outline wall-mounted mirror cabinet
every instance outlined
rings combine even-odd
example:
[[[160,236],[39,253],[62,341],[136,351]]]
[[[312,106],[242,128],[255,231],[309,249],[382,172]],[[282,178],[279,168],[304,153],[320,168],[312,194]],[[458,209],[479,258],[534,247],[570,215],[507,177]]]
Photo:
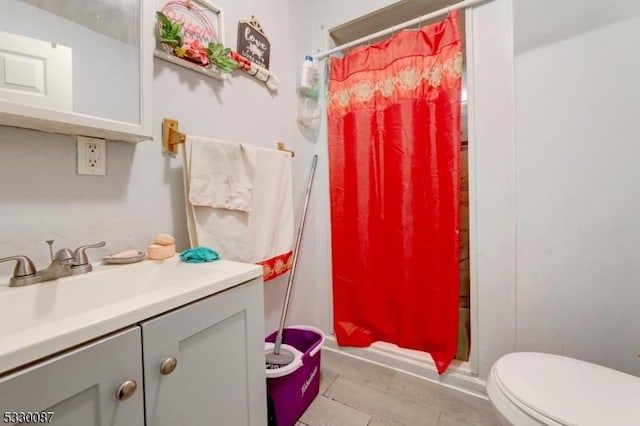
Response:
[[[0,125],[29,128],[44,131],[132,142],[151,139],[151,110],[153,19],[151,0],[2,0],[0,17]]]

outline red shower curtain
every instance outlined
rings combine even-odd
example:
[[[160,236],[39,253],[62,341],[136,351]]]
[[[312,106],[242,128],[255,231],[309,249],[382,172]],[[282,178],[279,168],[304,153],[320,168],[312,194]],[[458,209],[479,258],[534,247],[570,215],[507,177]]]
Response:
[[[394,343],[401,347],[421,350],[431,353],[440,374],[446,369],[456,354],[458,326],[458,266],[459,164],[462,51],[456,12],[452,12],[445,21],[419,30],[402,32],[391,39],[375,45],[355,49],[343,58],[332,58],[328,107],[334,310],[334,328],[339,345],[366,347],[377,340]]]

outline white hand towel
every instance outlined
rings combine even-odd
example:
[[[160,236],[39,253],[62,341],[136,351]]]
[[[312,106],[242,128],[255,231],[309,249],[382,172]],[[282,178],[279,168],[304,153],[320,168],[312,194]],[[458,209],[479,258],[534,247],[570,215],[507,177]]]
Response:
[[[287,271],[291,266],[294,229],[292,194],[292,160],[288,153],[271,149],[253,148],[255,152],[255,165],[250,210],[244,211],[195,205],[187,200],[187,213],[189,233],[192,247],[202,245],[215,249],[223,259],[263,264],[265,280],[273,278]],[[190,177],[193,173],[194,153],[188,136],[184,149],[185,195],[190,193]]]
[[[189,192],[189,200],[193,205],[244,211],[248,213],[251,209],[253,187],[256,159],[256,152],[253,147],[236,142],[228,142],[215,139],[198,137],[189,137],[191,149],[191,164]]]

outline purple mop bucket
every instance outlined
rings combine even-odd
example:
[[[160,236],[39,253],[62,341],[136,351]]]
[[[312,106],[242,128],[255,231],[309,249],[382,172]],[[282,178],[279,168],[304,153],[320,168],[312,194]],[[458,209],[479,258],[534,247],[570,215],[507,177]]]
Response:
[[[321,348],[324,341],[324,335],[321,330],[308,326],[294,326],[283,329],[283,345],[289,345],[301,352],[301,358],[297,357],[292,364],[295,364],[293,370],[280,377],[269,377],[269,373],[273,374],[279,370],[267,370],[267,383],[269,426],[293,426],[319,393]],[[274,343],[278,332],[274,332],[265,338],[265,342]]]

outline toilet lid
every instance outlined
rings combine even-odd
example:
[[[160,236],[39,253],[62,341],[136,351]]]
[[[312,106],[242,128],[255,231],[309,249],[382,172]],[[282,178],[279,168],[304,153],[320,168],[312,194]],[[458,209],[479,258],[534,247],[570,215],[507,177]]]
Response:
[[[521,352],[505,355],[494,364],[494,376],[497,385],[507,398],[530,414],[542,420],[546,418],[565,425],[627,425],[640,424],[640,378],[611,369],[579,360],[551,354]]]

